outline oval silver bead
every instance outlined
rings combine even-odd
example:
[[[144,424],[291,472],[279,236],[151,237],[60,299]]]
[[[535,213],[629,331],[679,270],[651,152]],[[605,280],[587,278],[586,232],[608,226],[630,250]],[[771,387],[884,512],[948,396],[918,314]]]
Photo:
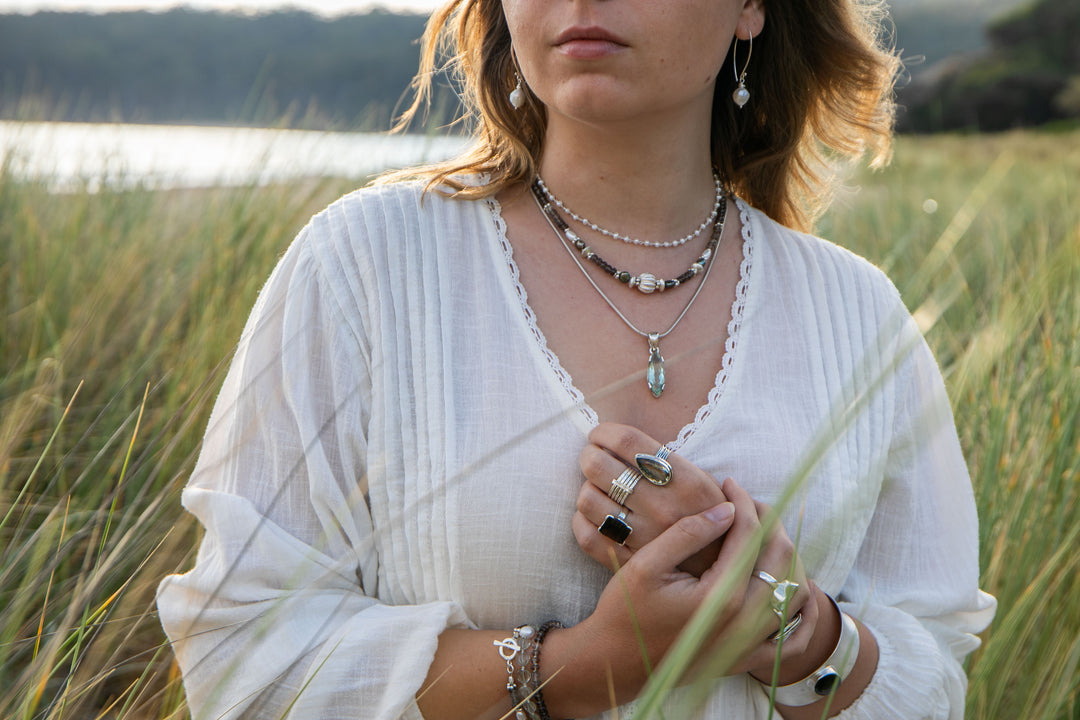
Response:
[[[658,283],[657,278],[650,273],[643,273],[637,276],[637,289],[644,294],[651,294],[657,289]]]

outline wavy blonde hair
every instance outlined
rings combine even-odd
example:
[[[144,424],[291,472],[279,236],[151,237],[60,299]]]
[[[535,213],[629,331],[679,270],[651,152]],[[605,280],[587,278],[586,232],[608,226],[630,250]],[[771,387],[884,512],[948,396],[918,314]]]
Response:
[[[899,63],[882,28],[886,15],[881,0],[766,0],[766,24],[756,39],[746,82],[752,101],[740,111],[730,99],[736,84],[731,50],[718,76],[713,103],[711,158],[733,191],[781,223],[808,231],[829,202],[837,164],[869,155],[871,167],[885,165],[890,157],[894,115],[893,84]],[[451,0],[429,18],[422,41],[420,67],[412,85],[414,100],[401,117],[396,129],[403,129],[430,107],[434,77],[443,69],[452,72],[460,86],[463,114],[454,123],[465,123],[476,141],[467,152],[448,161],[388,174],[380,182],[419,178],[464,198],[486,198],[513,184],[532,181],[543,151],[546,122],[545,107],[529,91],[524,108],[515,111],[506,99],[516,83],[510,36],[499,0]],[[463,184],[462,175],[484,174],[490,181],[482,185]]]

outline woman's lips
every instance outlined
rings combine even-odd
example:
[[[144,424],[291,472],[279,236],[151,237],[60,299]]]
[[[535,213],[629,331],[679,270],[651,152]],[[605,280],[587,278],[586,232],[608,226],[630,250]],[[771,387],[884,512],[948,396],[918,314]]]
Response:
[[[590,28],[570,28],[559,35],[553,44],[566,56],[575,59],[595,59],[607,56],[625,49],[627,45],[621,39],[601,28],[588,27]]]

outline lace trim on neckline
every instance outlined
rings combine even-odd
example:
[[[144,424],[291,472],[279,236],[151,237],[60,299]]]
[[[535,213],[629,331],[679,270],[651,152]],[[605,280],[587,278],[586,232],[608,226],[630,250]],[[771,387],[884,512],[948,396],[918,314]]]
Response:
[[[750,207],[741,199],[736,197],[735,201],[740,213],[743,260],[740,264],[740,278],[736,286],[723,358],[713,386],[709,391],[707,402],[699,408],[693,421],[682,428],[678,434],[676,440],[667,444],[672,451],[678,451],[703,424],[708,420],[721,398],[732,370],[748,297],[754,252],[754,241],[751,225]]]
[[[693,420],[680,430],[675,440],[666,444],[673,451],[678,451],[709,418],[722,396],[732,369],[750,287],[750,279],[754,253],[754,243],[749,206],[740,198],[734,198],[740,214],[743,259],[740,265],[740,278],[736,286],[722,362],[706,401],[697,411]],[[538,326],[535,314],[528,302],[527,293],[520,280],[520,271],[513,257],[513,249],[506,236],[506,225],[501,213],[501,207],[497,199],[489,197],[486,201],[495,225],[499,242],[523,313],[530,331],[550,368],[591,427],[599,424],[598,414],[587,402],[583,394],[574,384],[571,376],[562,365],[558,357],[548,346],[545,336]]]
[[[548,346],[545,336],[538,326],[535,314],[528,302],[527,292],[521,282],[519,269],[513,257],[513,249],[506,236],[506,225],[501,213],[501,207],[497,199],[489,197],[487,202],[497,230],[498,239],[519,301],[520,307],[526,319],[527,325],[548,365],[590,426],[594,427],[599,424],[598,414],[588,405],[583,394],[573,383],[572,377],[563,367],[558,357]]]

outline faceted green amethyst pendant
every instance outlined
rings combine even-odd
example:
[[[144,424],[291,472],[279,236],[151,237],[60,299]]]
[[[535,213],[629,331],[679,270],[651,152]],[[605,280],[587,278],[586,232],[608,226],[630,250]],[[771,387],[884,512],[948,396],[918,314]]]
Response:
[[[665,387],[665,377],[664,360],[660,353],[659,344],[660,337],[658,333],[650,333],[648,337],[650,352],[647,374],[647,380],[650,390],[655,398],[659,398]]]

